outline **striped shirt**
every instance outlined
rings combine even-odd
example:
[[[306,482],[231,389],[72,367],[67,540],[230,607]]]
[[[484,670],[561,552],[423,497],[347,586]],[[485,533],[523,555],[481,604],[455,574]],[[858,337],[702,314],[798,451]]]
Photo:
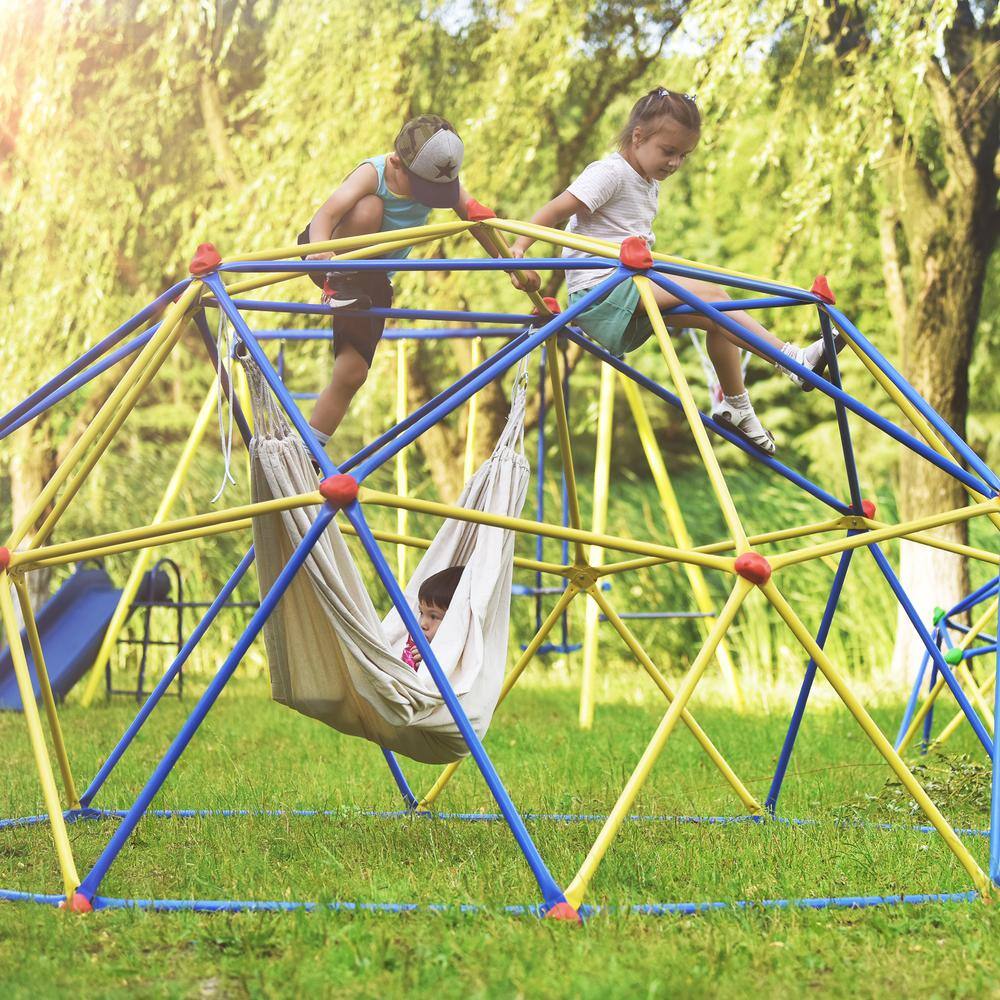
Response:
[[[651,247],[653,243],[652,223],[657,211],[659,182],[646,180],[617,152],[602,160],[590,163],[567,190],[586,206],[587,211],[572,216],[566,228],[566,232],[618,243],[628,236],[642,236]],[[611,269],[591,269],[587,270],[568,270],[566,276],[568,293],[573,293],[592,287],[610,274]],[[564,247],[561,256],[569,258],[590,256],[583,252]]]

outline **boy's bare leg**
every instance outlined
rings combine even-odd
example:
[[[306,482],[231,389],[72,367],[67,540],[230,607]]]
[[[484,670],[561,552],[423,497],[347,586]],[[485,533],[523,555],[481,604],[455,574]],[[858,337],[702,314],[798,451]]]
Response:
[[[328,437],[333,434],[341,422],[354,397],[366,380],[369,369],[367,362],[351,344],[344,344],[335,358],[330,382],[318,397],[310,419],[311,426]]]
[[[329,437],[338,427],[357,392],[366,380],[369,368],[363,357],[350,344],[345,344],[335,356],[330,382],[319,395],[310,418],[311,426]],[[381,199],[374,195],[368,195],[358,201],[337,226],[330,238],[338,238],[380,232],[383,216],[383,204]]]

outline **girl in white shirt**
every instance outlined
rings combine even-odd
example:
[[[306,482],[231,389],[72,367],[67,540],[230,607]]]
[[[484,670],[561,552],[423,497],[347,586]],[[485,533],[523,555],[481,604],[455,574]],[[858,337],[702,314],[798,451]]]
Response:
[[[616,243],[637,234],[653,245],[652,223],[657,211],[659,183],[677,171],[700,140],[701,117],[693,97],[658,88],[645,95],[634,106],[619,138],[619,152],[589,165],[565,191],[534,214],[532,223],[555,228],[569,219],[568,232]],[[724,396],[712,408],[713,419],[725,424],[768,455],[775,452],[774,438],[757,418],[744,384],[739,348],[757,351],[704,315],[664,316],[669,326],[696,327],[706,330],[707,351],[716,369]],[[653,332],[640,300],[635,281],[624,281],[578,317],[577,325],[617,357],[640,346]],[[822,339],[804,349],[778,339],[745,311],[730,312],[731,318],[795,361],[821,374],[827,363]],[[570,304],[612,272],[611,270],[568,270],[566,275]],[[671,280],[707,302],[716,303],[731,298],[717,283],[672,275]],[[654,283],[651,290],[661,311],[681,304],[678,298]],[[521,257],[535,240],[520,236],[511,249],[515,257]],[[778,366],[794,383],[809,389],[797,375]],[[563,257],[588,257],[586,253],[566,248]],[[528,271],[528,285],[538,286],[537,274]]]

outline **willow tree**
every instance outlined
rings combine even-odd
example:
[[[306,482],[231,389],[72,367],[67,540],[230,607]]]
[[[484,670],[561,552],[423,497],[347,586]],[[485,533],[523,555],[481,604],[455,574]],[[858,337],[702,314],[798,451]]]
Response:
[[[688,24],[712,57],[707,61],[708,87],[727,114],[759,103],[761,80],[778,92],[769,139],[762,143],[762,160],[780,146],[789,121],[809,123],[806,165],[784,192],[798,226],[837,245],[838,223],[848,213],[872,208],[854,197],[858,190],[873,191],[880,225],[884,298],[899,337],[892,350],[906,378],[963,437],[966,432],[969,398],[969,368],[978,327],[988,266],[1000,229],[997,199],[1000,132],[1000,23],[995,2],[888,0],[796,3],[734,1],[692,4]],[[966,590],[966,568],[960,557],[904,542],[900,557],[902,581],[925,617],[935,604],[948,605]],[[898,496],[901,518],[961,506],[967,499],[962,487],[907,451],[899,463]],[[901,677],[916,663],[915,636],[901,614],[895,658]],[[939,530],[953,541],[965,541],[965,523]],[[852,260],[840,258],[831,275],[850,268]]]

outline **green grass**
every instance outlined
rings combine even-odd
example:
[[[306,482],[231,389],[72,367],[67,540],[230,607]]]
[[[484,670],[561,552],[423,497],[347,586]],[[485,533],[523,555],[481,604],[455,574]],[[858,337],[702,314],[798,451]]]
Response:
[[[379,751],[270,703],[258,683],[246,683],[222,698],[155,803],[164,808],[330,809],[334,816],[144,820],[101,887],[110,896],[481,903],[486,911],[476,915],[192,914],[101,912],[82,918],[20,903],[0,906],[0,985],[5,995],[53,994],[75,989],[106,996],[140,993],[158,996],[435,993],[441,995],[724,995],[758,989],[781,993],[804,989],[869,996],[914,988],[931,996],[995,992],[994,938],[1000,926],[991,906],[975,903],[850,912],[730,911],[683,917],[600,916],[580,930],[504,915],[503,904],[537,902],[537,887],[503,824],[371,818],[367,810],[396,809],[399,803]],[[590,902],[609,904],[967,890],[969,878],[935,836],[838,824],[837,819],[880,819],[903,825],[915,820],[876,754],[850,718],[821,693],[806,722],[783,794],[782,813],[819,820],[812,826],[627,823],[594,879]],[[663,709],[629,668],[605,681],[596,726],[585,734],[575,728],[575,689],[544,673],[514,694],[487,737],[495,763],[522,812],[604,813],[610,808]],[[641,814],[698,815],[739,814],[738,804],[688,733],[676,732],[637,804]],[[787,720],[787,691],[743,714],[695,702],[692,710],[755,794],[764,797]],[[981,750],[964,734],[951,749],[970,756],[928,762],[924,772],[955,825],[985,827]],[[60,881],[46,827],[0,831],[0,885],[26,890],[56,892]],[[95,803],[110,808],[129,805],[191,704],[164,703]],[[70,705],[63,718],[79,780],[91,775],[133,712],[125,702],[86,711]],[[43,810],[20,717],[1,717],[0,742],[10,777],[0,790],[0,815],[23,815]],[[568,883],[596,835],[600,824],[538,822],[529,827],[558,882]],[[491,811],[495,808],[473,766],[465,764],[440,803],[448,811]],[[94,821],[69,828],[79,867],[86,871],[111,833],[112,823]],[[406,764],[414,788],[427,788],[437,769]],[[899,709],[886,705],[874,713],[885,730],[894,729]],[[967,837],[971,851],[984,864],[986,841]]]

